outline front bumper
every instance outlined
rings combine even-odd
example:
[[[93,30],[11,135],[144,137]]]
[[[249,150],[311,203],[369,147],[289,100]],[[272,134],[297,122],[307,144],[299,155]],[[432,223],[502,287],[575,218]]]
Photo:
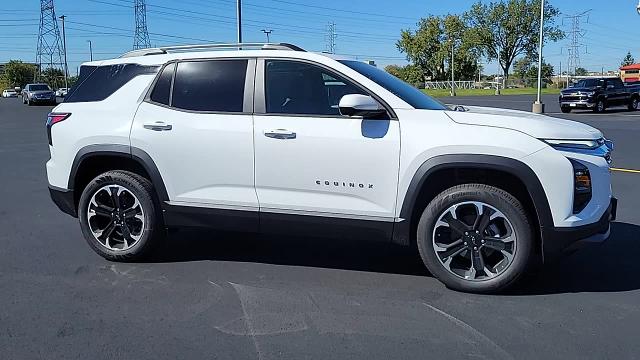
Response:
[[[49,186],[50,197],[57,206],[61,211],[74,217],[77,217],[77,212],[75,204],[74,192],[71,190],[56,188],[58,187]]]
[[[617,215],[617,199],[612,197],[609,207],[598,221],[594,223],[575,227],[554,227],[543,232],[543,248],[545,260],[555,259],[563,254],[570,253],[586,245],[591,244],[603,243],[609,238],[611,222],[615,220]]]
[[[595,102],[590,102],[586,100],[582,100],[584,101],[560,101],[560,106],[563,108],[592,108],[595,106]]]

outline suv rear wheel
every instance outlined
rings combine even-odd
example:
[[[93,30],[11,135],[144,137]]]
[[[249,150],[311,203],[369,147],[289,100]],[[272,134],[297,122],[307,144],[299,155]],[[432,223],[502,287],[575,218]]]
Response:
[[[419,221],[417,237],[418,248],[423,261],[430,272],[448,287],[457,290],[481,293],[490,293],[502,291],[517,281],[525,272],[532,254],[533,232],[522,204],[514,197],[501,189],[481,184],[465,184],[448,189],[437,196],[428,204]]]
[[[159,244],[164,236],[161,215],[153,199],[154,194],[152,184],[146,179],[134,173],[123,171],[110,171],[100,175],[91,181],[85,188],[80,198],[78,211],[82,233],[93,250],[106,259],[113,261],[133,261],[140,260],[150,253],[153,248]]]

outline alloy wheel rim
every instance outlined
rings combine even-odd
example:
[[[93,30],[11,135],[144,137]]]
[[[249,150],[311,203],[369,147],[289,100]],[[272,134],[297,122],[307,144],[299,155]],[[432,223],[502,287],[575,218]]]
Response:
[[[632,102],[632,107],[637,110],[638,108],[638,104],[639,104],[637,99],[634,99]]]
[[[485,281],[499,276],[512,264],[516,251],[517,238],[512,225],[504,213],[492,206],[482,202],[469,201],[453,205],[444,211],[438,218],[433,230],[433,248],[438,259],[444,268],[453,275],[468,281]]]
[[[122,186],[113,184],[105,186],[97,190],[93,195],[89,203],[87,211],[87,217],[89,228],[93,235],[100,245],[112,251],[124,251],[129,249],[136,245],[142,236],[145,228],[144,211],[141,204],[136,196],[130,191]]]
[[[604,102],[600,101],[598,103],[598,109],[599,111],[603,111],[604,109]]]

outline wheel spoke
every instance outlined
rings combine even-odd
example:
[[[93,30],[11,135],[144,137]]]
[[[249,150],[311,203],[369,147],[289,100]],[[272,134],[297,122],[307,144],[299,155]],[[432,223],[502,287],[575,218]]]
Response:
[[[463,252],[466,248],[463,243],[462,239],[461,239],[440,248],[441,249],[436,249],[441,259],[453,258]]]
[[[476,251],[472,251],[472,267],[476,269],[476,273],[484,270],[485,266],[485,264],[483,256],[480,250],[479,249]]]
[[[453,213],[449,211],[442,219],[449,227],[451,230],[459,234],[459,235],[463,235],[470,230],[468,226],[461,221],[457,219]]]
[[[120,227],[122,232],[124,244],[124,248],[126,249],[130,246],[129,244],[134,242],[135,240],[133,239],[128,226],[124,222]]]
[[[111,208],[105,205],[99,204],[96,205],[96,206],[91,209],[95,215],[97,215],[110,218],[113,211],[113,208]]]
[[[477,206],[479,214],[473,227],[481,233],[483,233],[491,220],[492,220],[492,215],[496,212],[491,209],[483,205]]]
[[[500,240],[499,240],[492,238],[485,238],[485,241],[484,246],[488,248],[490,248],[494,250],[501,251],[506,249],[506,243]]]
[[[119,209],[120,209],[120,199],[119,197],[120,193],[120,189],[117,187],[110,187],[109,189],[114,208]]]

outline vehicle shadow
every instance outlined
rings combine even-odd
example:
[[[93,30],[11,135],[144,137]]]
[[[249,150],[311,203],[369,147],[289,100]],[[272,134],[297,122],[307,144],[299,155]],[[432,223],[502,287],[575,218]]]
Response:
[[[250,262],[268,264],[311,267],[385,273],[391,273],[408,275],[429,276],[429,272],[424,267],[418,253],[410,248],[383,242],[370,242],[358,240],[303,237],[295,237],[188,230],[181,230],[171,234],[164,249],[158,252],[153,260],[159,262],[183,262],[209,260],[218,261]]]
[[[165,248],[156,255],[155,262],[226,261],[310,267],[421,276],[430,276],[415,249],[386,243],[318,238],[307,238],[212,232],[185,230],[171,234]],[[640,289],[640,239],[640,226],[633,224],[614,222],[610,239],[602,245],[592,245],[545,266],[519,286],[505,295],[535,295],[582,292],[616,292]]]
[[[514,291],[513,295],[536,295],[562,293],[595,292],[615,292],[628,291],[640,289],[640,263],[640,226],[633,224],[618,222],[613,222],[610,239],[603,244],[586,247],[552,264],[547,264],[531,279]]]

